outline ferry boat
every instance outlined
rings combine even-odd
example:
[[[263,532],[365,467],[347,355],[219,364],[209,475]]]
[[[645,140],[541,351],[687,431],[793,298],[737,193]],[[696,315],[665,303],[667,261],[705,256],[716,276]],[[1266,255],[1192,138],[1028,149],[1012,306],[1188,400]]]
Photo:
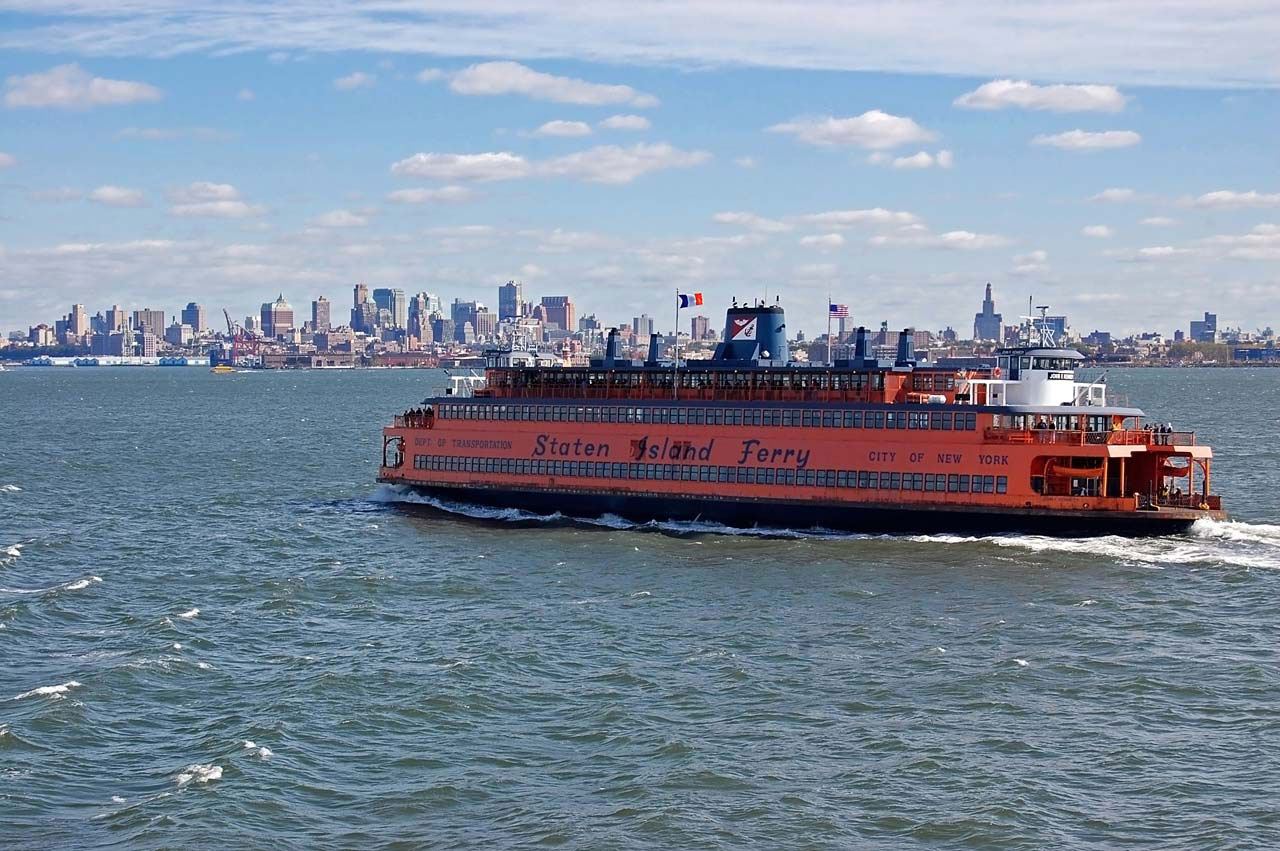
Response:
[[[916,361],[910,328],[899,334],[895,359],[876,358],[866,328],[856,330],[853,358],[819,366],[790,361],[783,307],[758,303],[728,309],[724,336],[709,361],[659,362],[656,334],[643,365],[620,358],[616,331],[609,331],[604,356],[587,367],[549,366],[524,352],[490,352],[481,388],[427,399],[385,427],[379,480],[443,500],[589,518],[609,514],[633,520],[700,520],[741,527],[814,528],[883,533],[956,532],[966,534],[1019,531],[1068,536],[1099,534],[1151,535],[1179,532],[1200,518],[1223,518],[1221,498],[1211,491],[1211,450],[1191,432],[1149,422],[1141,409],[1109,403],[1105,381],[1077,378],[1083,355],[1057,345],[1045,325],[1029,320],[1022,345],[999,349],[991,366],[952,368]]]

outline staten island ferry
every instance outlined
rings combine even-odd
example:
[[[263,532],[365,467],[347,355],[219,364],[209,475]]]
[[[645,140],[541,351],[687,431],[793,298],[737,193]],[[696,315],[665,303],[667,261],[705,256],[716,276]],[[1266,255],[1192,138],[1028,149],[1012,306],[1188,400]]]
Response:
[[[759,303],[728,309],[725,333],[711,360],[659,361],[656,334],[643,364],[620,358],[616,331],[609,331],[604,356],[587,367],[561,367],[529,352],[490,352],[483,381],[464,397],[452,393],[427,399],[385,428],[379,480],[447,501],[587,518],[613,514],[633,521],[698,520],[733,526],[901,533],[1022,531],[1060,535],[1172,533],[1206,517],[1223,518],[1220,496],[1211,492],[1211,448],[1198,443],[1193,432],[1148,423],[1142,409],[1108,403],[1106,381],[1077,378],[1083,355],[1057,345],[1045,328],[1029,321],[1022,345],[999,349],[990,365],[949,368],[916,360],[910,328],[899,334],[895,358],[877,357],[866,328],[857,329],[852,357],[819,366],[790,361],[783,307]]]

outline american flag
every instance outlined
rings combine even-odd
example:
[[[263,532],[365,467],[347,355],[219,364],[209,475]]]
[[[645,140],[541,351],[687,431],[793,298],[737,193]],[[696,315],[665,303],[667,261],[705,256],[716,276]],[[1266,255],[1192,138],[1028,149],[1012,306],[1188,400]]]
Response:
[[[848,306],[843,304],[829,304],[829,315],[834,318],[847,318],[849,314]]]

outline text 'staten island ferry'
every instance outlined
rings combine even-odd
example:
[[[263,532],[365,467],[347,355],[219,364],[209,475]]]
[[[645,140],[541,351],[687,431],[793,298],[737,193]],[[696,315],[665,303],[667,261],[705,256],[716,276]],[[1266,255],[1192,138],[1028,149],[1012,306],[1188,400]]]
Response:
[[[1065,535],[1170,533],[1205,517],[1222,518],[1221,498],[1210,491],[1211,450],[1189,432],[1146,426],[1142,410],[1107,404],[1105,383],[1076,381],[1080,352],[1059,347],[1030,322],[1025,344],[997,351],[996,367],[963,370],[916,363],[910,334],[902,332],[894,361],[872,358],[865,329],[858,329],[853,359],[825,367],[790,363],[782,307],[760,304],[729,309],[724,337],[710,361],[658,363],[656,336],[643,366],[619,359],[615,333],[611,331],[604,356],[589,367],[547,366],[525,352],[492,353],[482,386],[465,398],[449,395],[429,399],[385,428],[379,480],[446,500],[584,517],[612,514],[635,520],[705,520],[729,525],[887,532],[961,532],[1026,531]]]

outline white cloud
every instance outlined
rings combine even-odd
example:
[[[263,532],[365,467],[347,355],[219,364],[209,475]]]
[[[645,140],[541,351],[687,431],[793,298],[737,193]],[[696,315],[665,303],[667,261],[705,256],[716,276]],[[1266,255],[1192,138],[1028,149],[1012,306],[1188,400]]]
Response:
[[[369,221],[368,217],[345,209],[338,209],[322,214],[314,219],[313,223],[319,227],[332,228],[347,228],[366,227]]]
[[[1047,275],[1050,271],[1047,252],[1040,248],[1024,254],[1015,255],[1013,259],[1014,266],[1010,273],[1019,276],[1029,277]]]
[[[12,167],[17,164],[17,159],[11,154],[0,152],[0,168],[7,168]]]
[[[936,167],[945,169],[953,166],[954,160],[952,153],[945,149],[939,151],[936,155],[932,155],[922,150],[913,155],[894,158],[892,162],[892,167],[901,170],[909,170],[926,169]]]
[[[1191,253],[1191,249],[1178,248],[1171,246],[1153,246],[1139,249],[1138,254],[1143,257],[1154,258],[1172,256]]]
[[[1224,248],[1226,256],[1235,259],[1272,261],[1280,259],[1280,225],[1269,223],[1256,225],[1248,234],[1237,236],[1222,235],[1209,238],[1203,241],[1212,246]]]
[[[93,190],[88,196],[91,201],[108,206],[125,207],[138,207],[145,204],[145,194],[140,190],[109,185],[104,185]]]
[[[10,20],[0,35],[0,51],[30,51],[33,44],[45,51],[85,55],[170,57],[198,53],[217,55],[255,52],[281,62],[350,52],[441,57],[501,56],[532,61],[571,60],[682,67],[762,67],[929,74],[991,78],[1008,76],[1049,81],[1104,80],[1118,84],[1186,84],[1197,87],[1273,88],[1280,80],[1275,54],[1280,25],[1266,0],[1218,0],[1212,3],[1046,3],[1010,5],[1006,0],[969,0],[963,3],[911,0],[886,4],[879,0],[797,0],[793,2],[736,4],[730,14],[722,0],[694,0],[662,6],[658,15],[650,4],[567,4],[553,0],[480,4],[450,0],[428,3],[369,3],[362,0],[328,0],[324,3],[282,2],[266,24],[259,4],[204,0],[133,2],[82,0],[57,5],[29,0],[16,6],[39,11]]]
[[[1182,204],[1201,208],[1216,209],[1265,208],[1280,207],[1280,193],[1260,193],[1255,190],[1240,192],[1228,190],[1218,190],[1201,195],[1194,199],[1183,199]]]
[[[1130,188],[1108,188],[1090,197],[1088,200],[1096,202],[1111,203],[1123,203],[1135,200],[1136,194],[1134,190]]]
[[[800,245],[826,247],[837,247],[845,244],[845,239],[840,233],[830,233],[818,235],[809,235],[802,237],[799,241]]]
[[[1080,230],[1083,236],[1094,238],[1109,238],[1114,236],[1114,231],[1111,227],[1104,225],[1087,225]]]
[[[609,117],[599,122],[599,126],[604,129],[635,131],[640,131],[650,129],[651,123],[649,119],[643,116],[631,114],[617,114]]]
[[[765,128],[769,132],[788,134],[805,143],[823,147],[851,146],[871,150],[887,150],[907,144],[933,140],[935,135],[907,117],[891,115],[880,110],[870,110],[857,116],[841,118],[831,116],[801,117]]]
[[[892,211],[882,208],[831,211],[802,216],[803,220],[823,227],[849,227],[859,225],[909,225],[918,221],[918,217],[914,214],[904,211]]]
[[[579,137],[589,135],[593,132],[587,123],[580,121],[553,120],[544,123],[535,130],[533,135],[537,136],[566,137]]]
[[[98,106],[117,105],[160,100],[164,95],[160,89],[145,83],[94,77],[75,63],[55,67],[46,72],[6,77],[5,105],[9,107],[49,107],[73,109],[83,109]]]
[[[463,186],[450,185],[439,188],[419,188],[395,190],[386,195],[388,201],[403,204],[448,203],[460,203],[472,200],[474,194],[472,190]]]
[[[685,151],[665,143],[638,144],[628,148],[616,146],[601,146],[539,163],[538,172],[545,175],[569,177],[590,182],[610,184],[623,184],[651,171],[693,167],[709,161],[711,155],[704,151]]]
[[[349,91],[361,88],[366,88],[374,86],[376,82],[376,75],[360,71],[356,71],[348,75],[335,79],[333,84],[335,88],[344,91]]]
[[[1077,129],[1057,134],[1043,134],[1035,136],[1032,140],[1033,145],[1050,146],[1065,150],[1082,151],[1092,151],[1130,147],[1140,143],[1142,137],[1136,132],[1127,130],[1092,132]]]
[[[171,205],[168,211],[170,215],[181,217],[244,218],[265,214],[266,210],[265,206],[246,203],[240,197],[239,191],[233,185],[199,181],[174,190],[170,194]]]
[[[583,181],[610,184],[623,184],[652,171],[697,166],[709,160],[711,155],[703,151],[685,151],[664,143],[634,145],[628,148],[617,146],[602,146],[546,160],[534,162],[512,152],[493,152],[477,154],[455,154],[419,153],[393,164],[391,169],[396,175],[422,177],[454,181],[491,181],[538,177],[566,177]]]
[[[996,234],[984,234],[963,230],[954,230],[935,235],[921,228],[908,228],[892,234],[882,234],[871,237],[868,243],[878,246],[914,246],[953,250],[975,250],[1002,247],[1011,243],[1007,237]]]
[[[518,94],[537,100],[587,105],[604,105],[624,103],[643,108],[659,105],[657,98],[637,91],[630,86],[593,83],[579,79],[543,73],[513,61],[496,61],[476,64],[453,74],[449,87],[456,93],[467,95],[495,95]]]
[[[419,153],[391,165],[393,174],[453,181],[492,181],[522,178],[532,175],[532,164],[522,156],[509,152],[489,152],[473,154]]]
[[[1140,224],[1148,226],[1159,227],[1173,226],[1177,224],[1177,220],[1169,217],[1158,216],[1141,219]]]
[[[717,212],[712,217],[713,221],[724,224],[740,225],[756,232],[763,233],[787,232],[794,228],[791,224],[777,220],[765,218],[749,212]]]
[[[754,157],[748,156],[740,156],[733,159],[734,164],[741,168],[748,169],[757,167],[758,162]]]
[[[999,79],[991,81],[957,98],[953,105],[970,109],[996,110],[1012,107],[1060,112],[1085,112],[1090,111],[1114,113],[1124,110],[1126,98],[1116,87],[1109,85],[1036,85],[1024,80]]]
[[[445,72],[437,68],[424,68],[415,75],[415,79],[419,82],[424,83],[431,82],[445,77]]]
[[[247,102],[255,100],[256,96],[252,90],[247,88],[241,88],[237,94],[237,99],[243,102]]]

